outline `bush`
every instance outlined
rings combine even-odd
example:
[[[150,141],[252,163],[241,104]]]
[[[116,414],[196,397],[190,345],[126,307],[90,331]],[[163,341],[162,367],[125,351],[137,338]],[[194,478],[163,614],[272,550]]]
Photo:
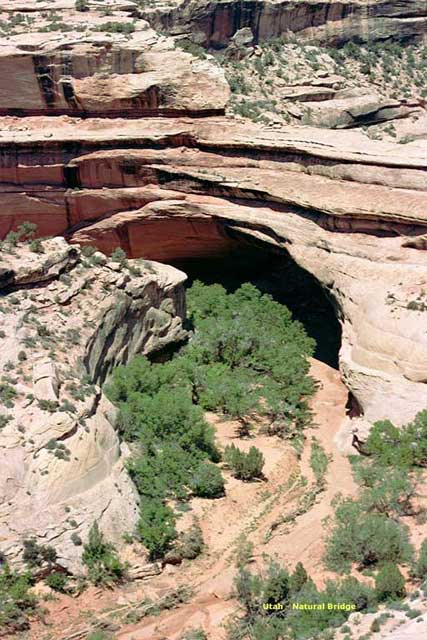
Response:
[[[115,262],[118,262],[122,267],[127,266],[127,256],[124,250],[120,248],[116,248],[112,253],[111,256],[111,260]]]
[[[77,546],[81,546],[82,544],[82,540],[79,535],[75,532],[73,532],[70,538],[74,545]]]
[[[317,485],[323,487],[324,483],[324,479],[327,471],[330,458],[325,452],[323,448],[313,436],[311,444],[310,465],[316,479]]]
[[[87,575],[90,582],[97,586],[110,586],[114,583],[124,581],[126,574],[126,566],[120,561],[113,544],[104,541],[104,537],[98,526],[97,522],[95,521],[89,532],[88,542],[84,546],[84,550],[82,556],[82,562],[87,568]]]
[[[221,363],[214,363],[207,365],[202,365],[198,368],[197,393],[197,399],[200,406],[207,410],[218,411],[230,418],[234,418],[240,421],[239,436],[249,435],[248,417],[258,407],[260,394],[254,386],[254,380],[247,372],[236,369],[232,370],[226,365]]]
[[[367,567],[373,565],[380,565],[390,562],[406,563],[411,561],[413,550],[409,542],[408,532],[406,527],[382,514],[364,512],[362,506],[352,499],[348,498],[341,501],[335,511],[335,521],[327,544],[325,560],[328,568],[341,572],[349,569],[352,563],[356,563],[361,567]]]
[[[293,573],[290,577],[290,589],[292,593],[298,593],[306,584],[309,579],[309,577],[302,563],[298,562]]]
[[[387,563],[379,571],[375,578],[375,587],[378,599],[381,601],[390,600],[395,600],[404,597],[405,593],[405,580],[403,576],[396,565],[392,563]]]
[[[380,631],[381,630],[381,626],[379,621],[378,618],[375,618],[372,622],[370,629],[371,632],[376,633]]]
[[[33,223],[29,221],[27,221],[18,226],[17,233],[20,241],[27,241],[32,239],[37,231],[37,224]]]
[[[417,578],[421,580],[425,580],[427,576],[427,538],[421,544],[417,560],[414,564],[412,575]]]
[[[135,24],[128,22],[116,22],[118,21],[110,22],[112,21],[99,25],[94,29],[97,31],[113,33],[121,33],[130,34],[135,31]]]
[[[192,526],[181,535],[179,543],[178,550],[180,557],[184,559],[194,559],[202,553],[204,545],[202,530],[197,519],[195,517]]]
[[[6,382],[0,382],[0,402],[4,404],[6,407],[11,408],[14,406],[13,401],[17,398],[18,394],[15,389],[12,385]]]
[[[23,560],[31,570],[32,569],[40,567],[45,563],[52,564],[56,562],[57,554],[54,548],[48,545],[39,545],[34,538],[23,540]]]
[[[264,458],[261,452],[256,447],[252,446],[247,454],[238,448],[233,444],[226,446],[224,452],[224,461],[230,468],[234,477],[248,481],[257,478],[263,477],[262,471],[264,464]]]
[[[46,584],[51,588],[56,591],[64,593],[67,591],[68,580],[68,576],[62,572],[54,571],[47,576],[45,580]]]
[[[45,250],[42,243],[40,239],[35,239],[30,242],[30,243],[29,247],[32,252],[40,254],[45,253]]]
[[[93,256],[93,255],[97,250],[98,249],[94,246],[90,245],[83,245],[81,248],[81,252],[83,256],[89,258]]]
[[[171,543],[178,536],[175,527],[175,516],[171,508],[165,505],[159,500],[145,500],[142,504],[140,512],[140,518],[137,527],[137,534],[149,551],[150,559],[153,560],[163,557],[167,551],[171,548]]]
[[[362,487],[360,502],[366,512],[372,512],[381,513],[391,517],[413,514],[412,500],[416,493],[416,488],[414,479],[405,469],[389,467],[384,467],[365,458],[355,458],[353,465],[355,478]]]
[[[21,631],[28,628],[28,616],[35,612],[37,603],[35,596],[32,595],[29,590],[33,582],[30,572],[20,573],[11,570],[8,564],[6,564],[0,568],[0,629],[10,631],[8,632]]]
[[[205,462],[201,462],[195,471],[191,480],[190,486],[195,496],[206,498],[216,498],[221,497],[225,494],[224,481],[220,469],[211,463]]]
[[[75,2],[75,6],[76,10],[80,12],[84,12],[89,11],[89,5],[88,0],[76,0]]]
[[[185,632],[184,635],[180,636],[180,640],[208,640],[208,637],[202,628],[195,629],[197,628],[191,629]]]
[[[374,457],[377,463],[383,466],[390,466],[404,468],[413,467],[427,467],[427,409],[418,413],[414,421],[398,429],[388,420],[375,423],[363,448],[365,453]]]

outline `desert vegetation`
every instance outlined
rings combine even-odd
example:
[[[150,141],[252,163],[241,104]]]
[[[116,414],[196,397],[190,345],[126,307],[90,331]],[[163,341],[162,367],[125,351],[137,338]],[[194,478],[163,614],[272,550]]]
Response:
[[[114,545],[106,540],[104,535],[95,520],[89,532],[87,541],[83,544],[81,539],[74,533],[75,544],[82,545],[82,563],[85,571],[81,575],[73,576],[59,562],[54,546],[39,544],[34,537],[23,540],[24,549],[22,559],[25,567],[21,570],[14,570],[3,556],[0,560],[0,630],[10,632],[23,631],[29,628],[31,618],[36,619],[42,615],[43,608],[39,598],[34,593],[32,588],[41,578],[54,593],[79,594],[90,584],[100,587],[111,587],[116,584],[125,582],[127,578],[127,565],[121,561]],[[196,557],[203,545],[196,522],[181,540],[181,551],[184,557]]]
[[[277,122],[310,122],[310,99],[334,98],[334,90],[362,88],[366,91],[395,99],[406,99],[416,96],[426,98],[426,72],[427,48],[422,45],[403,45],[397,42],[389,42],[357,44],[349,42],[340,48],[319,46],[302,43],[293,35],[258,43],[255,53],[252,48],[239,50],[232,55],[219,56],[219,62],[224,67],[232,92],[232,97],[229,106],[230,111],[243,117],[266,124]],[[396,138],[394,123],[387,123],[366,132],[372,137],[381,137],[385,134]],[[311,98],[308,87],[318,88],[319,98]],[[321,79],[331,77],[330,83]],[[322,85],[324,96],[320,96]]]
[[[142,498],[141,516],[137,534],[148,548],[152,558],[161,557],[170,549],[176,536],[175,513],[167,500],[185,501],[192,495],[210,499],[224,496],[225,486],[220,467],[221,454],[215,443],[214,431],[204,418],[204,410],[215,411],[238,421],[240,436],[249,435],[256,417],[263,416],[269,432],[291,439],[310,421],[310,414],[307,401],[314,390],[314,384],[308,373],[308,358],[314,346],[299,323],[293,321],[288,310],[250,285],[244,285],[233,294],[229,294],[219,285],[205,286],[197,281],[188,292],[189,319],[193,327],[193,336],[188,345],[169,361],[162,364],[151,364],[146,358],[137,357],[126,367],[120,367],[114,373],[107,390],[110,397],[120,408],[119,429],[123,438],[134,444],[136,452],[127,466]],[[224,463],[235,477],[246,481],[262,477],[263,455],[253,446],[247,454],[232,446],[224,451]]]
[[[376,571],[376,581],[385,598],[389,582],[395,584],[395,595],[404,595],[405,583],[398,568],[406,566],[417,579],[425,579],[425,542],[421,547],[418,557],[410,540],[410,532],[406,523],[408,516],[422,517],[423,510],[417,501],[418,489],[422,480],[421,470],[426,464],[425,447],[426,411],[421,411],[412,422],[398,430],[389,420],[375,423],[363,448],[364,455],[352,458],[354,476],[360,487],[357,498],[338,498],[326,554],[326,564],[333,570],[344,572],[355,566],[361,570]]]

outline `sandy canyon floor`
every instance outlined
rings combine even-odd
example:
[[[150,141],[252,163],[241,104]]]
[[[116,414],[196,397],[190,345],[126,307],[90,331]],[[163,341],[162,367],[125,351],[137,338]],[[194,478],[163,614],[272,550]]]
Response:
[[[203,627],[212,639],[225,639],[224,624],[237,607],[232,595],[236,551],[242,539],[253,543],[255,551],[251,565],[262,565],[265,554],[275,557],[292,568],[302,559],[309,573],[320,586],[331,575],[322,566],[325,532],[322,520],[332,514],[331,502],[337,493],[352,494],[356,489],[347,458],[337,452],[333,440],[346,414],[347,390],[342,382],[338,371],[317,360],[312,360],[311,373],[318,382],[318,389],[313,401],[313,426],[306,431],[306,444],[299,460],[293,446],[279,439],[264,435],[256,429],[252,438],[243,440],[236,437],[236,423],[225,421],[211,413],[208,418],[216,426],[218,442],[222,446],[238,440],[239,447],[246,449],[255,444],[265,456],[265,482],[244,483],[227,475],[227,496],[217,500],[192,499],[190,510],[183,515],[181,527],[194,516],[198,516],[203,532],[205,551],[199,558],[177,567],[168,564],[162,574],[110,591],[91,588],[78,597],[58,596],[43,603],[46,611],[43,621],[36,622],[26,636],[30,640],[84,639],[90,631],[99,626],[114,630],[114,636],[120,640],[177,639],[188,628]],[[313,482],[309,461],[310,441],[313,435],[331,457],[326,479],[326,489],[318,495],[314,506],[290,523],[281,523],[281,518],[293,512]],[[156,616],[145,617],[135,624],[123,625],[124,617],[148,597],[155,601],[181,586],[191,585],[193,593],[188,602]],[[309,483],[305,487],[301,481],[304,476]]]

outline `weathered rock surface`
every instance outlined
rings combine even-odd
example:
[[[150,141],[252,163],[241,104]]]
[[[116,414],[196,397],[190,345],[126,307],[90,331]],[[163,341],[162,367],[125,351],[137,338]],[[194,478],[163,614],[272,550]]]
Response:
[[[155,263],[138,262],[140,275],[105,259],[99,252],[93,259],[83,259],[77,247],[70,247],[62,237],[42,242],[45,253],[36,255],[26,246],[18,246],[11,254],[4,248],[1,255],[0,267],[10,272],[9,286],[1,292],[1,353],[0,412],[2,419],[0,434],[0,549],[11,559],[19,556],[23,539],[35,536],[40,543],[53,545],[58,552],[59,563],[71,569],[78,569],[81,550],[77,538],[85,541],[93,520],[98,520],[101,529],[120,546],[123,532],[133,529],[137,516],[137,494],[123,465],[128,451],[119,441],[114,425],[116,412],[99,387],[113,366],[126,362],[137,353],[150,353],[184,337],[181,321],[184,314],[183,273],[171,267]]]
[[[150,21],[153,26],[176,33],[187,32],[198,35],[199,40],[203,39],[206,46],[217,47],[226,46],[234,34],[242,28],[251,28],[255,41],[277,37],[284,34],[297,33],[300,38],[331,44],[341,44],[352,39],[363,40],[382,40],[393,37],[409,40],[424,37],[427,31],[427,10],[424,2],[417,0],[408,0],[403,4],[396,0],[377,0],[373,3],[366,0],[344,0],[340,2],[319,1],[292,2],[288,0],[245,0],[241,2],[226,0],[215,2],[208,0],[176,0],[159,6],[145,9],[144,14]]]
[[[36,115],[41,114],[64,114],[102,116],[182,115],[223,114],[229,95],[229,88],[222,70],[208,60],[197,59],[175,47],[172,39],[159,39],[145,22],[141,21],[145,28],[130,35],[103,33],[71,33],[64,34],[38,33],[19,35],[0,41],[0,114]]]
[[[224,118],[125,121],[121,120],[75,122],[70,119],[26,119],[27,131],[15,130],[16,121],[8,120],[10,130],[2,133],[0,145],[3,150],[3,189],[9,188],[19,202],[34,201],[54,187],[63,199],[62,230],[74,241],[96,245],[107,253],[120,244],[130,256],[161,259],[166,262],[186,258],[230,254],[243,242],[267,243],[276,251],[282,251],[317,278],[333,298],[344,330],[339,363],[344,379],[361,406],[367,421],[388,417],[401,424],[427,405],[427,343],[423,305],[410,303],[424,298],[427,287],[427,257],[417,239],[426,237],[427,154],[421,143],[402,145],[369,140],[357,131],[334,132],[306,127],[285,127],[277,131]],[[4,233],[23,219],[18,206],[3,209],[0,214]],[[50,233],[48,218],[38,217],[41,235]],[[49,121],[50,137],[46,139],[42,126]]]
[[[406,117],[416,112],[418,108],[401,104],[400,101],[387,99],[381,96],[360,91],[347,91],[337,91],[333,97],[314,103],[304,104],[306,111],[302,119],[304,124],[329,128],[345,128],[377,123]],[[304,103],[314,95],[312,93],[305,96],[300,94],[299,99]],[[321,90],[317,89],[317,96],[322,95]]]

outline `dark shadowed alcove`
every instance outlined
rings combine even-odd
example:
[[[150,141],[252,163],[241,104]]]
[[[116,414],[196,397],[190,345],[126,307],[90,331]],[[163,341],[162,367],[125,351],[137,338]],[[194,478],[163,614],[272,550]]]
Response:
[[[315,339],[317,345],[315,357],[333,367],[338,369],[338,354],[341,342],[341,329],[332,302],[317,280],[284,252],[274,251],[268,247],[236,242],[234,250],[220,256],[184,259],[172,263],[187,273],[189,286],[196,278],[207,284],[219,283],[225,287],[227,291],[232,292],[245,282],[250,282],[264,293],[269,293],[277,301],[286,305],[293,312],[293,317],[301,322],[309,335]]]

